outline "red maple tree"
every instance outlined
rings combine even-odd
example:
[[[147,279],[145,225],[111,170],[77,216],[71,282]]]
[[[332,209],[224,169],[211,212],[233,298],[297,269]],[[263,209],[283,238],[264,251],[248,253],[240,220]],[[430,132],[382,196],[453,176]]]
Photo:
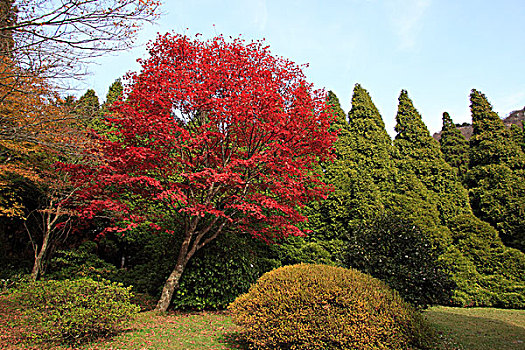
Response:
[[[318,162],[330,160],[335,135],[328,131],[333,116],[327,107],[325,93],[308,83],[300,67],[289,60],[272,56],[264,42],[246,42],[241,39],[226,40],[221,36],[205,41],[178,34],[164,34],[149,46],[150,57],[141,61],[142,70],[130,76],[125,99],[114,106],[114,115],[108,119],[116,133],[100,141],[103,163],[95,167],[70,166],[69,171],[83,189],[79,197],[84,203],[82,211],[84,217],[89,218],[103,210],[110,210],[120,214],[120,225],[117,229],[124,231],[146,221],[154,229],[182,235],[180,250],[174,253],[175,266],[164,286],[157,308],[162,311],[167,309],[188,260],[200,249],[226,230],[250,234],[270,242],[279,237],[305,234],[296,226],[306,219],[298,210],[307,202],[323,197],[328,189],[313,168]]]

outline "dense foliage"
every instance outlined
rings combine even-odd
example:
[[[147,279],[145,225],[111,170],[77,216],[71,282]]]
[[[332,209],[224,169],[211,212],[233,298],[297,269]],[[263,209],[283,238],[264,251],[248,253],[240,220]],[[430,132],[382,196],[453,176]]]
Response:
[[[394,140],[396,163],[399,170],[400,176],[414,177],[421,182],[429,197],[431,204],[435,206],[439,213],[439,220],[437,224],[445,224],[456,215],[470,212],[467,192],[457,179],[454,171],[445,160],[437,142],[432,138],[419,113],[414,106],[406,91],[402,91],[399,98],[398,112],[396,116],[397,123],[396,128],[397,134]]]
[[[430,241],[417,226],[405,220],[394,216],[383,214],[371,222],[364,224],[349,234],[349,241],[346,253],[346,264],[385,282],[392,288],[398,291],[405,300],[416,306],[424,308],[431,305],[445,305],[450,303],[455,288],[455,284],[447,272],[447,268],[439,258],[442,252],[433,247]]]
[[[12,292],[12,296],[23,309],[23,317],[19,320],[26,330],[25,336],[35,341],[58,343],[77,343],[103,336],[110,335],[122,330],[123,326],[129,323],[140,309],[130,302],[131,295],[129,287],[124,287],[116,283],[94,281],[86,278],[76,280],[48,281],[40,281],[23,284]]]
[[[440,148],[447,163],[455,169],[457,175],[460,180],[468,169],[469,160],[468,157],[468,142],[462,134],[460,130],[456,127],[448,113],[444,111],[442,120],[443,120],[440,143]]]
[[[474,212],[478,217],[494,226],[498,231],[502,240],[509,246],[525,251],[525,196],[525,154],[519,144],[515,142],[511,132],[507,129],[484,95],[476,90],[472,90],[471,97],[471,108],[473,124],[473,135],[470,141],[470,159],[469,170],[466,176],[466,181],[469,188],[471,201]]]
[[[521,251],[504,246],[497,232],[493,227],[472,215],[461,215],[454,218],[448,225],[452,234],[453,244],[441,258],[444,264],[448,266],[454,280],[458,285],[452,299],[454,304],[464,306],[486,306],[525,309],[525,274],[525,256]]]
[[[380,281],[355,270],[323,265],[302,264],[283,267],[267,273],[260,278],[250,291],[237,299],[229,306],[234,322],[242,327],[242,335],[248,341],[252,348],[263,349],[389,349],[393,350],[429,348],[430,341],[428,330],[421,317],[393,291]]]
[[[391,140],[386,131],[384,123],[368,92],[358,84],[355,85],[352,100],[352,109],[346,119],[335,94],[329,93],[328,103],[336,115],[336,120],[332,127],[338,130],[338,138],[334,145],[336,157],[333,163],[321,164],[324,181],[333,185],[334,191],[329,194],[328,198],[320,203],[313,203],[307,210],[309,218],[308,227],[314,232],[309,239],[325,248],[330,254],[334,263],[342,265],[348,232],[364,220],[368,220],[373,218],[384,209],[385,196],[389,195],[393,186],[394,175],[396,170],[391,156],[392,150]]]

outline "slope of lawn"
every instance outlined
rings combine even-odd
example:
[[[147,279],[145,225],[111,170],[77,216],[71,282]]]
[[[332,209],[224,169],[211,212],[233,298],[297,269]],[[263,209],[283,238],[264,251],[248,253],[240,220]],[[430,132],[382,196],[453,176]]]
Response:
[[[525,350],[525,310],[515,310],[488,308],[463,308],[443,307],[434,307],[425,312],[426,317],[430,322],[438,331],[444,340],[441,348],[448,349],[453,349],[455,345],[460,344],[459,349],[474,350]]]

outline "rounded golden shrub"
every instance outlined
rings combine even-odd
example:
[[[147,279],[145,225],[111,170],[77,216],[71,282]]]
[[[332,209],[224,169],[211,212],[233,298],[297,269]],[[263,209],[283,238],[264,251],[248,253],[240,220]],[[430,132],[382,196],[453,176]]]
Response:
[[[264,274],[250,289],[248,293],[240,296],[229,306],[234,322],[242,327],[242,335],[252,348],[261,349],[406,349],[431,349],[432,338],[431,332],[419,313],[408,304],[404,302],[398,294],[382,282],[356,270],[323,265],[300,264],[291,266],[282,267]]]

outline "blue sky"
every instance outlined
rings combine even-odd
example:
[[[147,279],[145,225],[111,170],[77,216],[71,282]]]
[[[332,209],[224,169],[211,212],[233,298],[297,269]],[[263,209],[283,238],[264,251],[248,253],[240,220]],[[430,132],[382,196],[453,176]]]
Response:
[[[502,118],[525,105],[525,0],[348,0],[344,1],[322,0],[312,1],[279,0],[164,0],[163,15],[156,25],[148,25],[141,32],[135,49],[98,59],[97,65],[90,66],[92,74],[86,81],[85,89],[94,88],[100,98],[104,99],[109,85],[127,72],[140,69],[135,59],[146,56],[145,43],[155,38],[157,32],[164,33],[170,31],[191,35],[201,33],[203,38],[210,38],[219,34],[236,37],[240,35],[246,39],[265,39],[274,55],[283,56],[299,64],[310,63],[304,73],[316,87],[335,91],[346,113],[350,109],[353,86],[358,83],[368,90],[381,113],[388,132],[393,136],[398,97],[401,89],[406,89],[432,134],[440,130],[442,112],[448,111],[456,123],[470,122],[469,95],[471,89],[476,88],[484,93]]]

